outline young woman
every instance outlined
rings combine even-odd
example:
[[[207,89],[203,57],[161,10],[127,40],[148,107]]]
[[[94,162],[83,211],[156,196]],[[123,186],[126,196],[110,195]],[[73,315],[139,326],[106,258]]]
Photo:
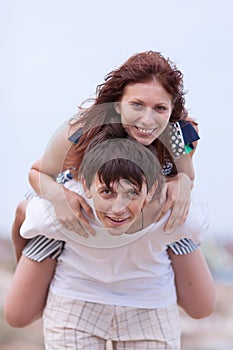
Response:
[[[193,184],[194,174],[192,163],[192,152],[185,154],[193,148],[193,143],[199,138],[188,119],[184,104],[184,96],[182,74],[170,61],[165,59],[162,55],[156,52],[150,51],[134,55],[117,69],[107,75],[104,83],[97,87],[96,96],[92,106],[81,111],[77,118],[56,133],[45,153],[41,161],[34,165],[30,173],[30,182],[35,191],[53,202],[59,219],[64,225],[81,230],[86,221],[80,212],[80,207],[84,207],[85,211],[90,212],[81,197],[74,196],[66,191],[67,199],[73,209],[71,214],[70,209],[64,210],[64,204],[59,185],[55,181],[58,174],[68,165],[64,164],[68,152],[73,154],[69,164],[72,168],[82,160],[83,154],[91,139],[104,128],[122,127],[122,133],[145,145],[153,144],[155,145],[165,173],[169,178],[167,185],[167,203],[165,209],[172,208],[171,216],[165,228],[167,232],[176,227],[184,220],[187,215],[190,199],[190,195]],[[78,172],[78,166],[73,170]],[[70,140],[74,142],[72,147]]]
[[[107,75],[104,83],[97,87],[95,100],[90,108],[82,110],[72,122],[60,129],[52,140],[41,161],[35,163],[30,173],[30,181],[35,191],[53,202],[59,219],[63,224],[86,234],[82,227],[86,222],[80,210],[81,206],[90,216],[91,210],[81,198],[66,191],[66,197],[72,208],[72,213],[68,207],[64,208],[63,196],[61,196],[60,186],[55,181],[56,177],[64,168],[64,161],[71,146],[69,139],[75,144],[80,137],[77,149],[73,154],[74,162],[77,163],[82,159],[83,153],[89,142],[98,132],[112,123],[122,123],[124,134],[145,145],[155,144],[166,175],[170,177],[167,186],[167,202],[164,210],[172,209],[171,215],[166,226],[166,231],[170,231],[179,225],[186,217],[189,205],[191,189],[193,185],[194,173],[191,159],[193,152],[188,153],[193,147],[198,136],[192,126],[197,124],[188,119],[184,104],[183,78],[181,73],[171,61],[167,60],[158,52],[149,51],[137,54],[131,57],[121,66]],[[23,215],[18,215],[20,223],[16,222],[14,232],[17,234]],[[170,178],[176,173],[175,166],[178,171],[177,175]]]

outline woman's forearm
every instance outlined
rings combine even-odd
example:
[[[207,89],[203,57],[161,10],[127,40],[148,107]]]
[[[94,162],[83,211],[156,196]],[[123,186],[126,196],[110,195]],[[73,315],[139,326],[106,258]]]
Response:
[[[70,127],[66,122],[55,134],[51,140],[42,157],[32,165],[29,174],[29,181],[32,187],[38,195],[48,200],[53,200],[57,195],[61,189],[60,185],[56,183],[56,178],[59,173],[63,171],[64,167],[64,164],[68,150],[69,150],[72,144],[68,139]]]
[[[30,171],[29,174],[29,181],[32,187],[37,194],[41,197],[52,202],[60,195],[62,194],[62,186],[56,182],[55,178],[47,174],[43,173],[38,169],[33,166]]]

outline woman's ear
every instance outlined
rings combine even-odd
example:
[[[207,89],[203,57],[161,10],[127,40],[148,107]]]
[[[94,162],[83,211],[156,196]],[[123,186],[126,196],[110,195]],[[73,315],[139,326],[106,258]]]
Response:
[[[121,112],[120,106],[120,102],[115,102],[114,105],[114,107],[117,113],[120,114]]]
[[[80,180],[83,187],[83,189],[85,193],[85,194],[89,199],[93,197],[92,196],[90,192],[90,190],[87,185],[86,181],[83,175],[82,174]]]

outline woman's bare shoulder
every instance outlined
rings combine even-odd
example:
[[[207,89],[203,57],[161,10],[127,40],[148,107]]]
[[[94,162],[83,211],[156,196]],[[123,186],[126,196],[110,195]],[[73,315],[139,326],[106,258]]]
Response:
[[[67,121],[67,140],[71,136],[79,129],[83,127],[83,122],[80,118],[80,116],[81,115],[77,114]]]

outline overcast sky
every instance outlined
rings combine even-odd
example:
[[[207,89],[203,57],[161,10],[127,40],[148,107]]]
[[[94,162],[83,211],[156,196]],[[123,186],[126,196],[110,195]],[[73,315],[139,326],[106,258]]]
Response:
[[[170,57],[184,73],[184,81],[187,92],[186,101],[191,116],[198,119],[201,139],[194,161],[196,172],[196,187],[200,189],[209,204],[211,234],[218,235],[231,234],[233,225],[232,142],[233,118],[232,114],[233,92],[233,0],[143,0],[94,1],[62,0],[19,0],[0,0],[0,104],[1,126],[0,146],[1,158],[1,171],[0,192],[1,196],[0,215],[0,235],[9,235],[15,208],[28,189],[27,174],[32,163],[40,157],[50,138],[59,125],[75,113],[77,107],[84,99],[93,96],[96,85],[103,81],[104,75],[118,66],[134,53],[151,49],[162,52],[165,57]]]

